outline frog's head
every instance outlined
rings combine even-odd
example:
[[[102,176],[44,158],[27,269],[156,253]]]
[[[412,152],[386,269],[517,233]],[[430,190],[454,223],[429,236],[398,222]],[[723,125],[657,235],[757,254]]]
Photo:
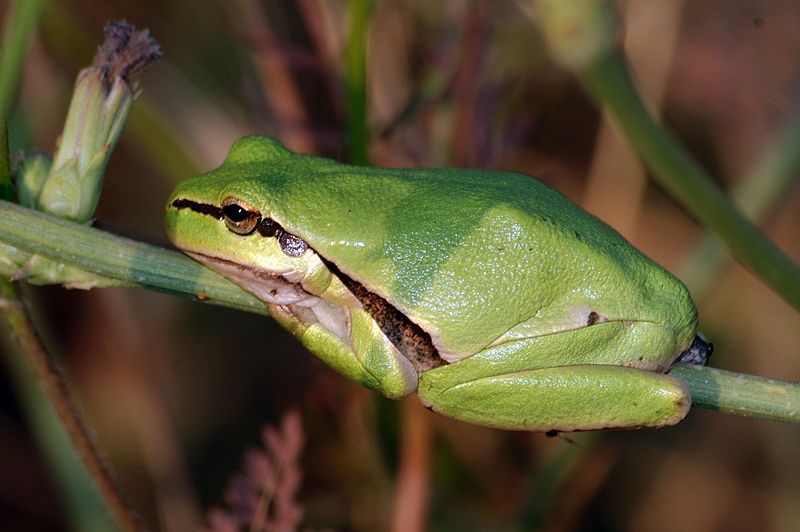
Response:
[[[417,372],[411,361],[383,333],[375,319],[365,311],[357,294],[365,290],[341,274],[333,263],[322,258],[296,228],[303,225],[303,211],[308,210],[332,210],[324,195],[312,198],[292,188],[292,176],[304,177],[334,167],[336,163],[307,156],[295,156],[269,138],[250,137],[237,142],[223,165],[212,172],[187,180],[178,186],[169,199],[165,220],[168,236],[178,248],[268,303],[271,315],[288,330],[300,338],[306,347],[343,374],[390,397],[402,397],[417,388]],[[300,205],[300,213],[287,214],[287,204]],[[363,295],[373,306],[379,303],[376,296]],[[301,196],[293,202],[287,199]]]
[[[169,199],[165,217],[167,234],[175,246],[270,303],[282,305],[294,304],[325,291],[331,283],[331,274],[305,240],[286,229],[276,210],[280,203],[281,184],[295,156],[273,139],[253,136],[242,139],[233,146],[224,164],[211,172],[186,180],[177,187]]]

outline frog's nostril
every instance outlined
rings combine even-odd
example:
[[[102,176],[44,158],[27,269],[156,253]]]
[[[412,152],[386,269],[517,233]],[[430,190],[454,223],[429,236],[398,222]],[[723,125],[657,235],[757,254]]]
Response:
[[[709,342],[698,332],[695,337],[690,347],[678,357],[677,362],[681,362],[698,365],[706,365],[713,352],[713,344]]]

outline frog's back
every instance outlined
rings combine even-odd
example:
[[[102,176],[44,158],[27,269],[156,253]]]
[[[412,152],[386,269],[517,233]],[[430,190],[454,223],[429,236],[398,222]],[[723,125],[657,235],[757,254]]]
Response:
[[[694,308],[682,284],[635,249],[608,226],[582,210],[559,193],[531,177],[516,173],[455,169],[388,169],[346,166],[326,159],[285,153],[282,157],[272,160],[258,170],[270,216],[304,240],[347,275],[383,297],[430,333],[443,355],[468,356],[512,334],[540,335],[584,326],[598,317],[621,320],[634,316],[655,321],[682,314],[691,322]],[[688,330],[693,324],[678,324]]]

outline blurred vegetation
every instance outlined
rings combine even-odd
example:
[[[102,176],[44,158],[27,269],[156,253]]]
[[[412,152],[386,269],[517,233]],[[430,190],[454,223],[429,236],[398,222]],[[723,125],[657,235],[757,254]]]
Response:
[[[697,258],[705,234],[672,200],[648,180],[636,158],[568,73],[551,62],[525,2],[370,1],[366,73],[366,133],[352,120],[353,80],[361,68],[352,62],[348,28],[357,18],[345,0],[116,2],[52,0],[47,6],[23,69],[22,84],[8,122],[12,153],[35,146],[51,152],[62,125],[76,72],[92,60],[105,21],[125,18],[151,31],[163,46],[166,58],[145,76],[131,119],[110,162],[97,214],[99,227],[166,246],[161,221],[164,201],[176,181],[219,164],[234,139],[254,131],[278,137],[290,148],[343,159],[367,157],[379,166],[463,166],[510,169],[536,175],[605,220],[651,257],[691,283],[700,310],[702,329],[716,343],[715,366],[786,380],[800,380],[800,315],[736,263],[720,261],[710,274]],[[263,425],[280,426],[285,412],[299,406],[305,438],[299,494],[303,527],[364,530],[411,529],[423,522],[429,529],[794,530],[800,522],[800,465],[796,459],[800,431],[792,426],[695,410],[677,428],[560,436],[494,431],[442,418],[420,408],[415,397],[394,404],[334,375],[268,319],[149,292],[122,289],[71,291],[53,287],[26,289],[48,343],[59,356],[83,410],[133,504],[152,528],[183,530],[201,527],[210,508],[222,506],[229,479],[241,468],[247,447],[261,445]],[[796,260],[800,253],[800,192],[793,167],[779,184],[760,183],[757,169],[800,108],[800,6],[789,2],[743,1],[691,3],[662,0],[618,4],[626,22],[625,48],[645,98],[726,189],[745,203],[756,197],[764,231]],[[0,529],[69,529],[75,526],[6,376],[0,401],[3,479],[0,483]],[[368,133],[369,152],[354,151],[352,135]]]

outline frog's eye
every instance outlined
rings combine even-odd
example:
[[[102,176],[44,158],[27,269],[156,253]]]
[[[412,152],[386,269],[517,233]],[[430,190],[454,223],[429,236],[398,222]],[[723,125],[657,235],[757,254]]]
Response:
[[[249,205],[241,201],[234,198],[226,198],[222,204],[222,212],[225,223],[229,230],[240,235],[247,235],[252,233],[258,226],[261,219],[261,214],[255,209]]]

